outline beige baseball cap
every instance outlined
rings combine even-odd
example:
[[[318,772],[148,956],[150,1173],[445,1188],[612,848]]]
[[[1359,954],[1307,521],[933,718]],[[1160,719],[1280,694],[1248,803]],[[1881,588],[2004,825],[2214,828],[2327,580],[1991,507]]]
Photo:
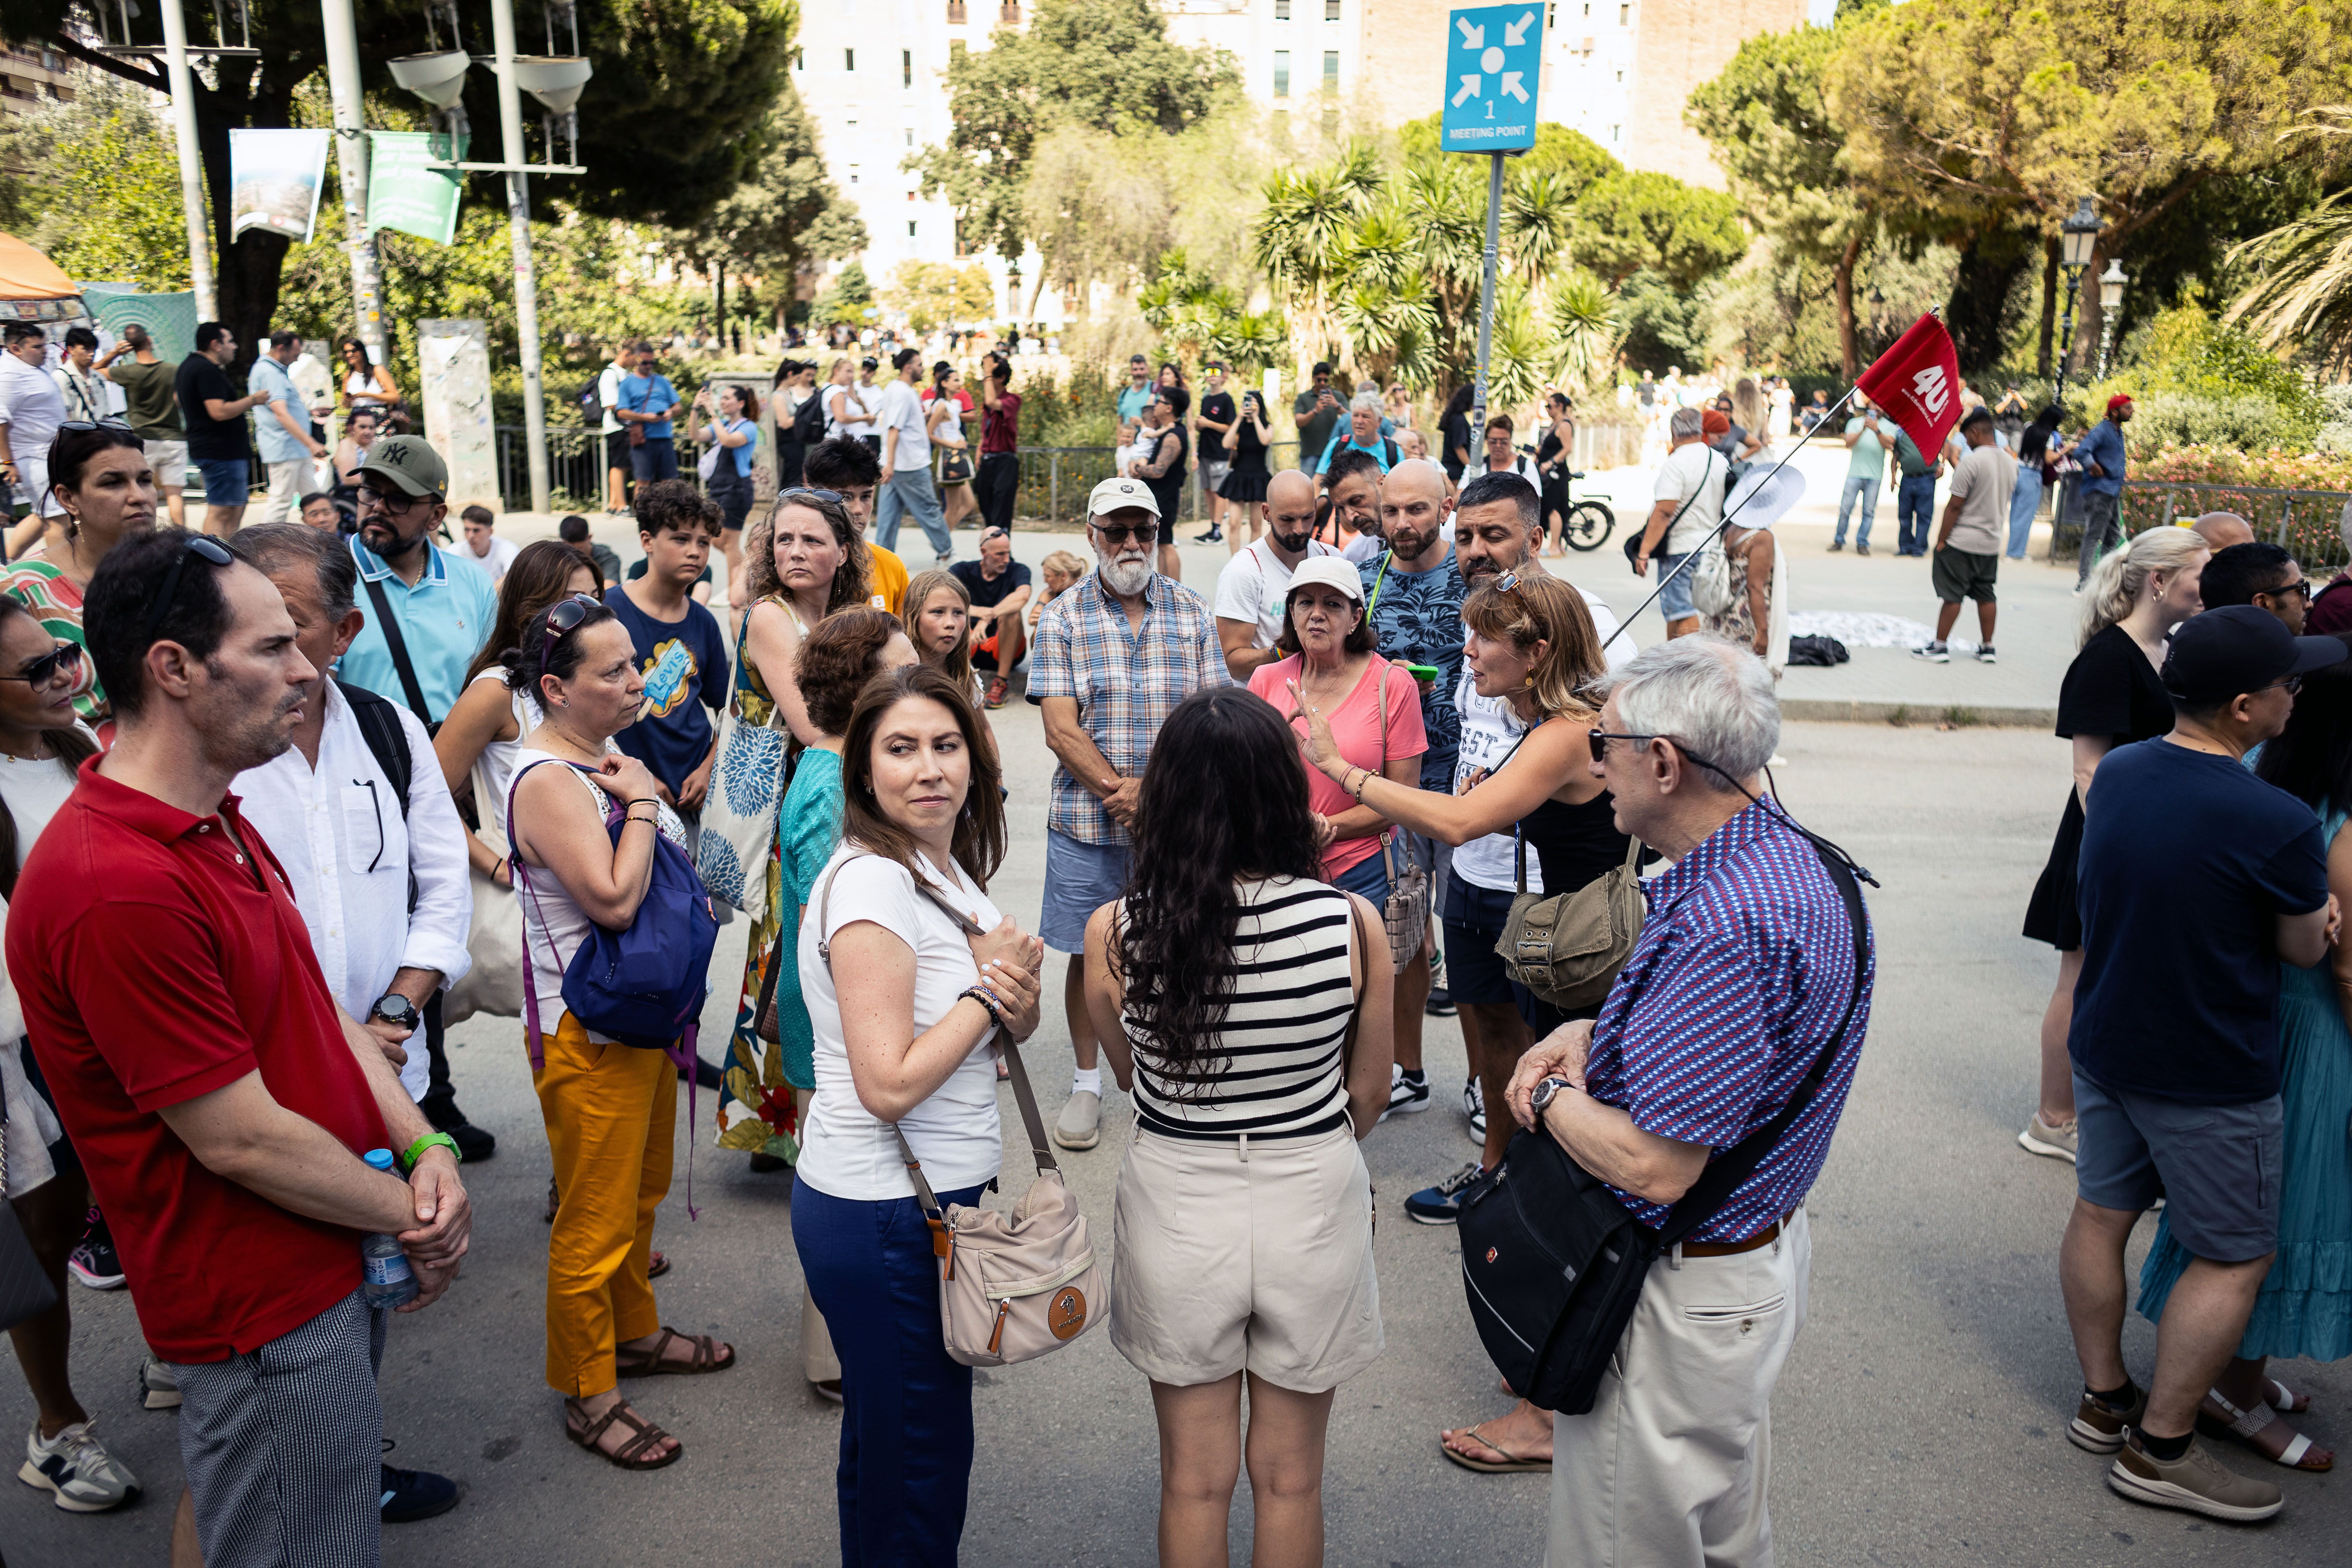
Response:
[[[1147,511],[1156,520],[1160,516],[1159,505],[1150,489],[1141,481],[1131,478],[1111,478],[1099,482],[1089,494],[1088,515],[1090,519],[1121,510],[1139,508]]]

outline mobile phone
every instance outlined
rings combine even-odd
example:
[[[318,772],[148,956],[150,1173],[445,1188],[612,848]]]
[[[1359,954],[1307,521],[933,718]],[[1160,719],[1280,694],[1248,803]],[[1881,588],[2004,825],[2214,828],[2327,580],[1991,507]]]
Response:
[[[1434,681],[1441,677],[1442,671],[1436,667],[1421,664],[1408,663],[1403,667],[1411,676],[1419,681]]]

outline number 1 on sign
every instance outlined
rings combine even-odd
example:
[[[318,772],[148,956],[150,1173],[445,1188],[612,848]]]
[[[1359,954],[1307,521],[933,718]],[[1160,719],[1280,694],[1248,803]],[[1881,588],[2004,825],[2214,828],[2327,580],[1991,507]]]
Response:
[[[1486,120],[1493,121],[1495,114],[1495,104],[1490,100],[1486,103]]]

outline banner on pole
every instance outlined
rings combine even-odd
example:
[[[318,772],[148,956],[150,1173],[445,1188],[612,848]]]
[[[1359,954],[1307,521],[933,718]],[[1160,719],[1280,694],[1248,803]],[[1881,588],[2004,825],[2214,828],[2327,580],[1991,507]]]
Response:
[[[1545,5],[1534,3],[1454,9],[1449,15],[1441,129],[1441,149],[1445,152],[1495,153],[1531,150],[1535,146]]]
[[[368,132],[370,149],[367,230],[370,235],[389,227],[447,246],[455,237],[462,179],[455,171],[433,168],[448,152],[448,140],[432,132]],[[447,161],[461,161],[466,153],[462,138]]]
[[[1956,349],[1944,325],[1933,312],[1922,316],[1856,379],[1858,388],[1894,418],[1931,462],[1960,416]]]
[[[231,128],[230,132],[232,237],[253,227],[306,244],[311,239],[331,133],[324,130]]]

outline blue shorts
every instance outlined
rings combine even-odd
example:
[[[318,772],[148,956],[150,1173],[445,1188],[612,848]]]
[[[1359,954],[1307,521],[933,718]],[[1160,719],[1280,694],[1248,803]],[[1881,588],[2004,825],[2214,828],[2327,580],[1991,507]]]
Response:
[[[1496,947],[1505,931],[1515,895],[1451,878],[1439,913],[1444,933],[1447,989],[1454,1003],[1514,1006],[1536,1040],[1540,1040],[1570,1018],[1597,1016],[1598,1006],[1570,1014],[1541,999],[1512,979]]]
[[[1087,922],[1097,909],[1124,896],[1129,874],[1130,849],[1128,845],[1092,845],[1056,831],[1049,830],[1045,859],[1044,897],[1039,934],[1048,949],[1071,955],[1084,952]]]
[[[1378,910],[1385,904],[1390,889],[1386,861],[1377,847],[1370,856],[1331,880],[1331,885],[1366,899]]]
[[[2129,1213],[2144,1212],[2162,1194],[2173,1235],[2191,1255],[2220,1263],[2241,1263],[2263,1258],[2276,1250],[2283,1155],[2283,1109],[2280,1096],[2239,1105],[2201,1105],[2104,1088],[2076,1069],[2073,1076],[2078,1119],[2077,1193],[2092,1205]]]
[[[1652,565],[1664,587],[1658,597],[1657,606],[1662,617],[1668,621],[1696,617],[1698,614],[1691,597],[1691,580],[1696,568],[1668,581],[1668,576],[1686,557],[1683,555],[1660,554],[1652,558]]]
[[[205,499],[206,505],[223,507],[241,507],[247,503],[249,492],[247,459],[199,459],[195,462],[204,479]]]

